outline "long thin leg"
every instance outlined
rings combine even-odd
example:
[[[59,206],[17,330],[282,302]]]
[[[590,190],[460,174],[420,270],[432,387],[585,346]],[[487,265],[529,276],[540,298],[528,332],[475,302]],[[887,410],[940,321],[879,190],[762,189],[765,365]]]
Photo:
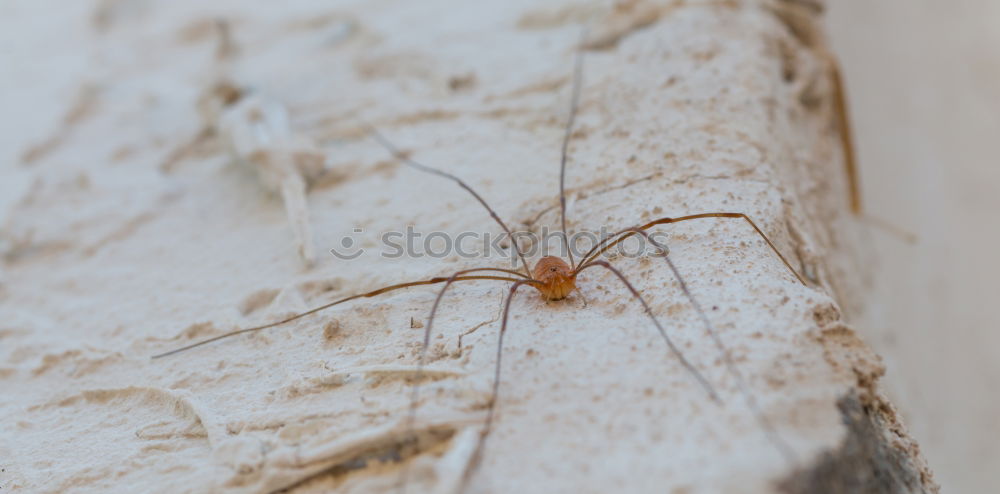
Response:
[[[838,129],[848,182],[850,202],[852,213],[859,216],[863,213],[862,195],[851,126],[848,109],[845,86],[838,62],[832,54],[826,52],[825,56],[833,85],[833,97]]]
[[[374,297],[392,291],[404,288],[441,283],[449,281],[451,277],[437,277],[427,280],[408,282],[387,286],[368,292],[349,296],[272,323],[233,331],[160,354],[155,355],[151,358],[156,359],[172,355],[227,338],[241,334],[272,328],[356,299]],[[532,281],[519,280],[514,278],[498,276],[468,276],[456,278],[454,281],[481,280],[522,281],[530,283]]]
[[[560,203],[562,236],[570,262],[571,268],[575,268],[575,261],[568,237],[566,220],[565,176],[569,142],[571,138],[573,127],[578,110],[582,82],[583,66],[583,42],[586,35],[586,30],[581,36],[581,42],[575,57],[573,81],[570,108],[562,144],[560,163]]]
[[[649,316],[669,349],[705,390],[712,400],[721,403],[721,400],[714,388],[708,381],[687,359],[680,350],[669,337],[645,299],[628,280],[621,271],[615,268],[605,261],[593,261],[586,265],[581,265],[579,272],[592,267],[599,266],[604,268],[610,271],[620,279],[635,299],[639,301],[647,315]]]
[[[834,55],[828,52],[824,52],[820,55],[825,58],[828,68],[833,87],[833,101],[836,121],[844,162],[845,172],[847,176],[850,207],[853,215],[899,238],[906,243],[917,243],[917,235],[882,218],[865,211],[863,197],[860,182],[860,169],[857,163],[857,155],[854,141],[846,89],[839,63]]]
[[[854,141],[845,85],[839,63],[833,53],[825,52],[821,54],[826,60],[833,86],[833,101],[836,120],[848,183],[850,208],[853,215],[899,238],[906,243],[917,243],[917,235],[882,218],[865,211],[860,182],[860,173]]]
[[[508,322],[509,311],[517,290],[527,283],[523,281],[518,281],[511,286],[504,306],[501,326],[498,338],[494,378],[492,386],[492,394],[487,411],[487,415],[477,444],[462,478],[458,491],[463,493],[471,477],[480,462],[491,427],[494,420],[496,404],[498,400],[498,395],[500,382],[503,342]]]
[[[419,399],[420,384],[422,380],[427,354],[432,333],[434,319],[439,306],[448,288],[460,277],[469,273],[488,270],[493,268],[474,268],[455,272],[445,283],[439,291],[432,306],[423,336],[417,369],[411,395],[406,428],[410,435],[414,432]],[[400,481],[401,491],[405,494],[409,471],[408,465],[401,470]],[[531,282],[524,279],[523,283]]]
[[[585,266],[592,262],[605,252],[629,237],[657,225],[675,223],[696,219],[711,218],[730,218],[743,219],[752,226],[756,233],[760,235],[771,249],[791,272],[803,285],[807,285],[803,277],[796,271],[762,230],[746,215],[742,213],[722,212],[715,212],[711,213],[703,213],[673,218],[668,217],[655,220],[638,227],[627,228],[604,239],[590,250],[581,262],[581,266]]]
[[[410,158],[385,137],[375,128],[371,125],[365,124],[369,131],[379,143],[391,154],[397,159],[410,166],[424,172],[429,173],[449,179],[455,182],[461,187],[467,191],[488,211],[490,215],[501,227],[507,234],[526,272],[530,277],[530,268],[523,253],[517,243],[516,238],[512,232],[497,214],[479,194],[462,180],[456,176],[433,167],[418,162]]]
[[[698,301],[694,297],[679,270],[669,257],[666,247],[654,239],[646,232],[642,230],[636,231],[642,235],[653,245],[662,252],[662,256],[670,268],[678,282],[682,291],[698,315],[717,348],[722,356],[728,371],[735,379],[740,392],[769,440],[778,452],[791,464],[796,464],[797,457],[789,444],[782,439],[773,425],[762,412],[755,397],[750,391],[730,352]]]

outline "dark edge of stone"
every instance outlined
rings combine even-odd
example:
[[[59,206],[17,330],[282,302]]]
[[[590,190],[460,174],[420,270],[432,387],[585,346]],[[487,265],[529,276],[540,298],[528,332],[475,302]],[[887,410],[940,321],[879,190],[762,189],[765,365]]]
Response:
[[[891,439],[892,426],[878,407],[867,404],[853,391],[839,400],[837,404],[848,432],[839,447],[822,453],[813,464],[798,470],[778,484],[778,491],[787,494],[884,494],[935,493],[938,489],[913,460],[913,452],[907,449],[905,445]]]

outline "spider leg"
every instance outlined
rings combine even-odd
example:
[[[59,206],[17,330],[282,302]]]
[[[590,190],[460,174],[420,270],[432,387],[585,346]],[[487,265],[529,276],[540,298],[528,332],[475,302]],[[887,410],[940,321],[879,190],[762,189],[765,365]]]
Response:
[[[733,376],[746,403],[755,417],[770,442],[789,464],[796,464],[797,456],[791,447],[779,434],[774,426],[761,410],[755,396],[751,393],[741,372],[724,342],[698,301],[693,295],[680,271],[670,258],[665,246],[654,239],[644,230],[635,230],[640,234],[644,236],[651,244],[662,251],[662,255],[679,284],[682,291],[697,314],[721,355],[729,373]]]
[[[678,358],[681,363],[693,376],[704,389],[712,400],[720,403],[722,402],[718,394],[714,388],[708,381],[687,359],[680,350],[669,337],[664,328],[655,315],[645,299],[625,276],[621,271],[615,268],[605,261],[593,261],[588,264],[581,267],[579,271],[598,266],[602,267],[610,271],[620,279],[635,299],[639,301],[650,318],[671,352]]]
[[[583,46],[588,32],[584,30],[581,34],[580,47],[575,56],[571,99],[569,113],[562,143],[560,163],[560,184],[559,188],[560,194],[561,231],[562,237],[570,262],[571,269],[576,267],[566,228],[566,208],[565,185],[566,166],[568,154],[568,146],[572,136],[572,131],[578,110],[583,76]]]
[[[912,244],[917,242],[917,235],[882,218],[872,214],[865,210],[860,180],[860,168],[857,162],[857,154],[853,135],[846,87],[839,62],[832,53],[824,51],[821,55],[827,64],[832,83],[833,108],[847,177],[849,200],[851,211],[854,216],[899,238],[904,242]]]
[[[463,276],[473,272],[488,271],[495,271],[495,268],[473,268],[456,272],[448,279],[439,291],[432,306],[424,332],[418,363],[413,386],[411,393],[406,428],[409,436],[415,436],[414,432],[418,407],[420,386],[422,379],[433,328],[433,322],[440,304],[448,288]],[[409,473],[409,469],[405,465],[400,475],[401,492],[405,492]],[[519,280],[511,280],[518,286],[524,284],[538,284],[538,282],[529,279]],[[507,305],[509,301],[505,305],[505,315]]]
[[[153,356],[152,359],[162,358],[179,353],[217,341],[245,333],[254,332],[279,326],[338,305],[360,298],[369,298],[400,289],[418,286],[442,283],[450,281],[451,277],[437,277],[426,280],[414,281],[391,285],[367,292],[342,298],[321,306],[296,314],[275,322],[258,326],[236,330]],[[456,278],[451,282],[471,280],[486,280],[519,281],[518,279],[499,276],[477,275],[475,276],[464,276]]]
[[[618,232],[606,238],[592,248],[585,256],[581,266],[585,266],[592,262],[605,252],[631,236],[658,225],[674,223],[698,219],[711,218],[724,218],[743,219],[752,227],[757,234],[761,236],[770,248],[802,285],[808,286],[803,277],[794,269],[786,258],[777,248],[767,235],[757,226],[755,222],[744,213],[728,212],[710,212],[683,216],[674,218],[668,217],[658,219],[641,226],[628,228]]]
[[[860,216],[864,213],[860,183],[859,172],[857,165],[856,154],[848,108],[845,86],[839,64],[834,56],[826,52],[823,57],[827,63],[833,87],[833,101],[836,121],[844,162],[845,170],[848,179],[849,195],[851,210],[854,215]]]
[[[502,322],[498,338],[496,358],[492,388],[492,394],[490,399],[486,418],[474,451],[463,475],[457,492],[464,492],[475,470],[481,461],[486,442],[494,420],[500,382],[503,342],[508,322],[510,308],[517,290],[530,282],[518,281],[511,286],[503,309]]]
[[[530,268],[522,251],[516,242],[516,238],[508,227],[488,203],[470,186],[457,176],[413,160],[398,148],[374,127],[368,124],[363,124],[379,144],[398,160],[415,169],[449,179],[455,182],[469,193],[487,210],[490,215],[508,235],[526,273],[530,274]]]

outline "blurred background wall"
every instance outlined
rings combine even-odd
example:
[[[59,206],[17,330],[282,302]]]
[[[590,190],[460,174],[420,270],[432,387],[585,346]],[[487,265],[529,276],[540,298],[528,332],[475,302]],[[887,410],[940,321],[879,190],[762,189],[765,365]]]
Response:
[[[1000,99],[1000,0],[833,0],[828,2],[828,26],[834,47],[843,64],[854,122],[864,192],[868,211],[919,234],[919,243],[911,247],[878,230],[871,231],[877,262],[871,275],[874,287],[866,316],[855,325],[884,357],[889,370],[885,383],[946,493],[997,492],[995,476],[1000,466],[1000,335],[997,313],[1000,309]]]

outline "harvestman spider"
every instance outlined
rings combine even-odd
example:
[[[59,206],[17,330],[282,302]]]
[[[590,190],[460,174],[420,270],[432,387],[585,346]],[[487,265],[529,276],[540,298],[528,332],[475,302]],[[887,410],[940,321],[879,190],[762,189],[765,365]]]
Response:
[[[599,257],[632,235],[641,235],[657,249],[678,281],[681,289],[722,356],[727,370],[733,377],[749,408],[776,450],[790,463],[795,463],[795,454],[763,414],[724,343],[668,254],[667,248],[652,238],[646,231],[656,226],[706,218],[743,219],[802,284],[807,284],[755,222],[742,212],[708,212],[672,218],[662,218],[622,230],[600,241],[577,262],[573,255],[566,232],[565,176],[568,146],[579,105],[583,67],[582,48],[575,57],[570,110],[562,141],[560,165],[560,191],[561,237],[568,254],[568,263],[559,257],[549,256],[541,257],[532,271],[517,242],[511,242],[524,271],[489,267],[479,267],[462,270],[447,276],[395,284],[367,292],[349,296],[269,324],[236,330],[157,355],[153,359],[172,355],[236,335],[272,328],[356,299],[375,297],[395,290],[422,285],[443,284],[434,301],[423,336],[416,376],[413,387],[407,424],[413,430],[419,397],[419,385],[426,362],[436,312],[448,288],[454,283],[462,281],[489,280],[511,283],[502,309],[502,321],[498,337],[491,397],[479,439],[462,481],[465,485],[479,461],[493,422],[499,388],[503,345],[511,305],[517,291],[526,285],[536,289],[544,300],[562,300],[575,291],[578,275],[588,269],[600,267],[614,274],[641,305],[670,351],[691,374],[712,400],[718,403],[722,401],[715,389],[687,359],[673,342],[645,299],[622,272]],[[485,209],[510,238],[514,238],[511,230],[479,194],[457,176],[415,161],[397,148],[374,128],[369,126],[369,131],[380,144],[397,159],[415,169],[452,180],[472,195]]]

